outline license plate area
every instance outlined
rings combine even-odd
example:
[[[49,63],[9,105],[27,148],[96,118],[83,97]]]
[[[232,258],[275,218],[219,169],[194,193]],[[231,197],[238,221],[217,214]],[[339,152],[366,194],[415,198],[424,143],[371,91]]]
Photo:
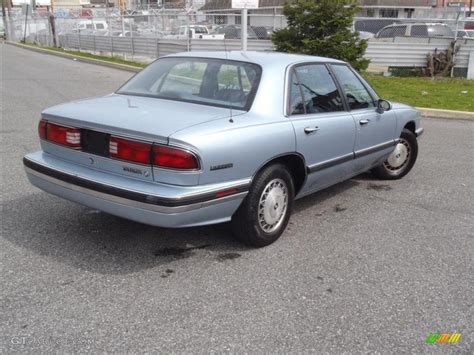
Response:
[[[82,151],[106,157],[109,157],[109,146],[110,134],[95,131],[86,129],[81,130],[82,147]]]

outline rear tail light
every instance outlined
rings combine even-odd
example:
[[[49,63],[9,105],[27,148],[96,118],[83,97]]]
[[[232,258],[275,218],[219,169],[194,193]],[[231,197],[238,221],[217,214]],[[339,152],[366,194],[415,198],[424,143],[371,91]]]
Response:
[[[46,139],[51,142],[66,146],[77,149],[81,148],[81,130],[77,128],[74,128],[55,124],[48,122],[45,128],[46,132],[45,133]],[[40,137],[42,133],[40,129]]]
[[[152,145],[147,143],[139,142],[116,137],[110,137],[109,149],[110,157],[145,164],[151,164],[151,149]]]
[[[153,145],[153,165],[159,167],[175,169],[182,170],[188,170],[199,169],[198,161],[195,155],[184,150],[172,147],[163,146],[157,145]]]
[[[46,139],[46,132],[47,122],[45,120],[41,119],[39,122],[38,127],[38,132],[40,139]]]
[[[158,145],[111,136],[109,142],[109,156],[112,158],[159,167],[180,170],[194,170],[199,168],[199,163],[196,155],[185,150],[173,147]],[[39,137],[48,141],[76,149],[81,149],[81,129],[60,125],[41,119],[38,126]],[[221,197],[229,193],[228,191],[223,191]]]

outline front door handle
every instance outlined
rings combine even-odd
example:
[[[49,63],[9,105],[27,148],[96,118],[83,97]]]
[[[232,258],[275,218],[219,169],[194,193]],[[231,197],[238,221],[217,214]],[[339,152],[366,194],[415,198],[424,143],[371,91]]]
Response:
[[[304,131],[306,134],[310,134],[315,132],[319,130],[319,127],[315,126],[317,127],[306,127],[304,130]]]
[[[369,123],[370,121],[370,119],[363,119],[359,121],[360,125],[365,125]]]

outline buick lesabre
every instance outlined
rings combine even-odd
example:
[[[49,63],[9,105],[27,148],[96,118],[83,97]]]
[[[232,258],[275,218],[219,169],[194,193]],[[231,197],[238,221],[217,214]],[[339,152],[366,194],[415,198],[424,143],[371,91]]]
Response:
[[[42,112],[39,128],[41,151],[26,155],[23,161],[29,181],[42,190],[72,201],[131,220],[162,227],[189,227],[230,221],[236,238],[250,245],[265,246],[278,239],[287,226],[295,200],[370,170],[379,179],[400,179],[411,170],[416,160],[418,151],[417,139],[422,133],[418,111],[408,106],[389,102],[379,97],[372,87],[346,63],[328,58],[264,52],[191,52],[162,57],[134,76],[117,91],[109,96],[76,101],[49,108]]]

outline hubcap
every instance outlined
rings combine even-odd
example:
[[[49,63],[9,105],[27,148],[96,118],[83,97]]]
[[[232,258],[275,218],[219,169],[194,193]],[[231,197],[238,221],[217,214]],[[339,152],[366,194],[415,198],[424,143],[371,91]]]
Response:
[[[402,169],[408,162],[410,157],[411,151],[410,145],[407,140],[401,138],[399,142],[396,146],[394,150],[388,158],[384,165],[387,169],[393,172],[396,172]]]
[[[279,179],[274,179],[267,184],[260,198],[258,210],[258,218],[260,226],[265,232],[270,233],[278,229],[283,221],[287,210],[288,196],[288,192],[285,181]]]

